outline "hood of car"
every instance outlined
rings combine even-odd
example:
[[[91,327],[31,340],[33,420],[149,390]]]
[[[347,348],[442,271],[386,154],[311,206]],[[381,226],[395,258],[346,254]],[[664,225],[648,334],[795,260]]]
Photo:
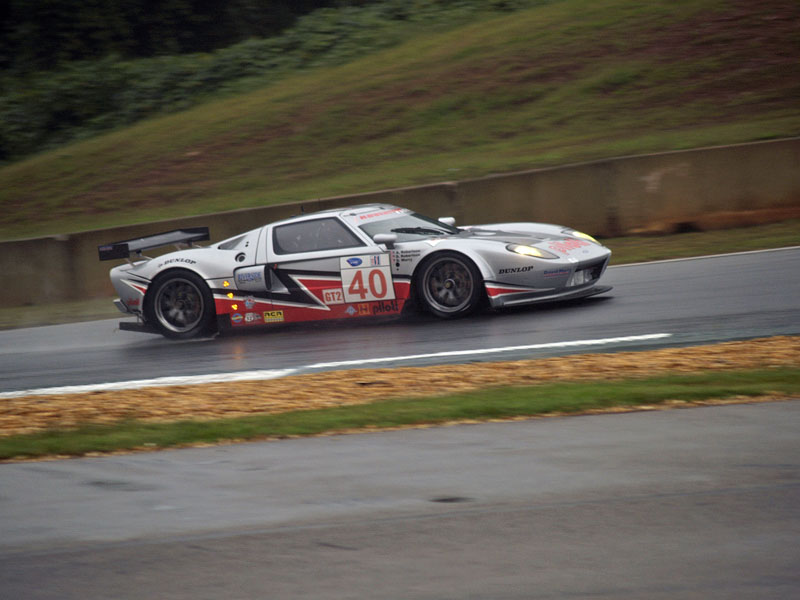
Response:
[[[500,229],[485,229],[477,227],[462,230],[457,238],[466,241],[475,240],[496,242],[505,246],[509,245],[530,246],[559,257],[568,257],[578,255],[589,255],[593,256],[599,252],[608,252],[603,246],[561,231],[519,231]]]

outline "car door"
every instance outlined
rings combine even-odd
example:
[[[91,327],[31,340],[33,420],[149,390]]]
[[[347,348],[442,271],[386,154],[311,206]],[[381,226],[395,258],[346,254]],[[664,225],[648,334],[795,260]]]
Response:
[[[390,255],[359,232],[355,232],[336,216],[324,216],[274,225],[268,237],[266,276],[275,320],[289,322],[372,315],[397,309],[390,265]]]

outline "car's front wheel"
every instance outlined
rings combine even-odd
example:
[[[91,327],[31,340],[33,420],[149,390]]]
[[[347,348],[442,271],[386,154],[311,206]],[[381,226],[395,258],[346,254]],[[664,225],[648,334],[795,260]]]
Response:
[[[145,319],[152,324],[166,337],[174,339],[187,339],[210,333],[212,329],[215,311],[213,297],[205,281],[197,275],[188,271],[174,271],[159,276],[151,285],[145,301]]]
[[[474,312],[480,305],[484,297],[484,291],[480,272],[475,264],[467,257],[458,253],[446,251],[437,253],[430,258],[420,267],[416,284],[419,302],[429,311],[440,318],[458,318]]]

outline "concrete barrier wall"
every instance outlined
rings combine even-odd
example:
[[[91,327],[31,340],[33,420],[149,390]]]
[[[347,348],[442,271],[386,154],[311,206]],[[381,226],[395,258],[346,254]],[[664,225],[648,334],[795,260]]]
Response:
[[[301,208],[306,212],[370,202],[384,202],[403,206],[434,216],[454,216],[460,225],[507,221],[536,221],[568,225],[602,237],[652,230],[667,230],[681,224],[698,222],[710,214],[779,210],[800,207],[800,137],[784,140],[621,158],[481,178],[250,209],[36,239],[0,242],[0,268],[6,282],[0,293],[0,307],[50,303],[114,295],[106,274],[112,263],[98,261],[97,245],[183,227],[204,225],[210,228],[214,242],[269,222],[299,213]]]

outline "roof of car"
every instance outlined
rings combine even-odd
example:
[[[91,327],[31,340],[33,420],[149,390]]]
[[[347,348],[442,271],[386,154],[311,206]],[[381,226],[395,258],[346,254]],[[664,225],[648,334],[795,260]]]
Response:
[[[353,216],[365,213],[386,210],[391,210],[399,208],[393,205],[382,203],[372,203],[370,204],[354,205],[352,206],[327,209],[310,213],[304,213],[287,218],[276,222],[281,223],[294,220],[301,218],[313,218],[327,215],[344,216]]]

